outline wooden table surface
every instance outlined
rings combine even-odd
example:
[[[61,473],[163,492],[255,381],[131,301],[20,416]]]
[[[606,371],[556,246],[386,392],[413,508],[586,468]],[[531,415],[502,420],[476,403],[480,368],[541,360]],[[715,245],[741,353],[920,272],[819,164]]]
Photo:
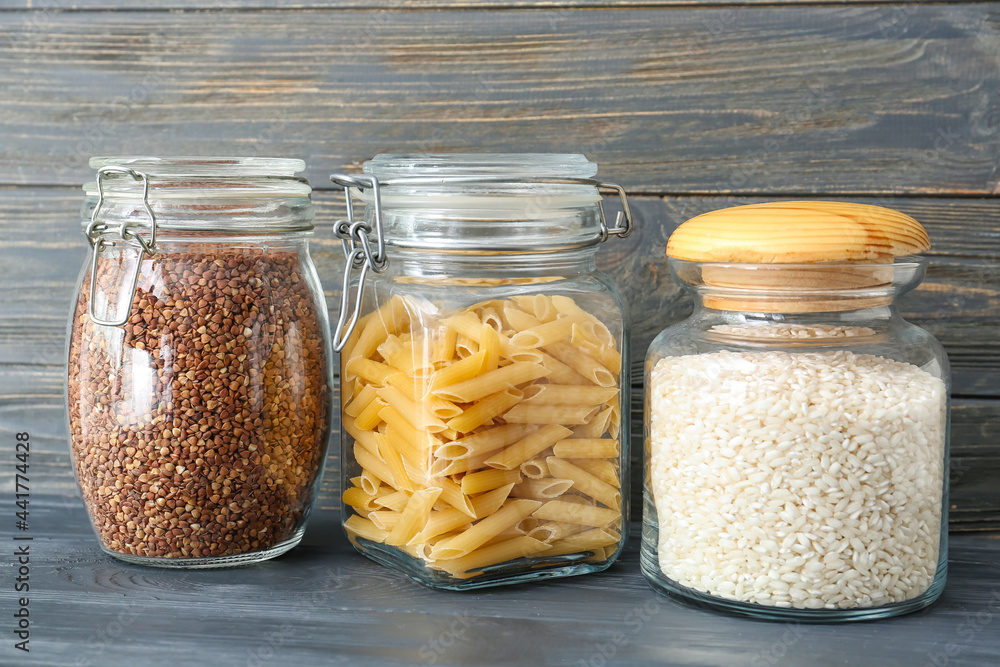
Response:
[[[904,617],[872,622],[815,625],[748,620],[684,606],[651,590],[639,571],[637,524],[623,558],[604,573],[473,592],[432,591],[358,555],[342,535],[337,511],[318,511],[311,520],[303,544],[279,559],[239,569],[184,571],[154,569],[122,563],[101,553],[80,504],[50,497],[33,500],[30,615],[34,625],[28,655],[12,649],[10,606],[5,599],[0,665],[74,665],[211,666],[310,665],[391,666],[421,664],[464,665],[695,665],[729,667],[784,665],[909,667],[986,666],[1000,663],[1000,540],[980,535],[955,535],[951,541],[949,581],[942,598],[933,607]],[[12,581],[7,562],[2,579]]]

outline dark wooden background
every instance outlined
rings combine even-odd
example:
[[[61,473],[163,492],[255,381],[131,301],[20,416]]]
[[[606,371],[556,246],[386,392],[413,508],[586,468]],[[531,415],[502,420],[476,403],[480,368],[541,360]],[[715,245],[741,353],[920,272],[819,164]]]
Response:
[[[62,397],[65,324],[76,277],[88,249],[78,224],[82,182],[91,179],[90,155],[226,154],[304,158],[321,221],[329,223],[343,210],[326,177],[333,171],[357,171],[362,161],[380,152],[481,151],[582,152],[601,165],[600,177],[630,191],[639,229],[629,240],[609,242],[600,257],[603,268],[618,279],[632,306],[636,366],[653,334],[683,316],[688,306],[667,274],[662,248],[672,228],[706,209],[780,198],[831,198],[888,205],[913,215],[928,227],[934,246],[928,279],[902,303],[906,317],[934,332],[946,346],[954,367],[951,515],[953,531],[994,531],[1000,528],[1000,4],[992,2],[904,3],[775,0],[768,2],[562,0],[540,1],[356,0],[341,3],[268,1],[0,0],[0,439],[9,444],[15,431],[31,431],[33,494],[60,515],[83,521],[66,442]],[[313,250],[331,307],[337,305],[341,255],[328,223],[317,229]],[[335,525],[336,475],[326,475],[318,523]],[[5,458],[0,470],[0,491],[13,495],[12,467]],[[0,539],[7,540],[13,522],[0,518]],[[93,540],[84,524],[79,540]]]

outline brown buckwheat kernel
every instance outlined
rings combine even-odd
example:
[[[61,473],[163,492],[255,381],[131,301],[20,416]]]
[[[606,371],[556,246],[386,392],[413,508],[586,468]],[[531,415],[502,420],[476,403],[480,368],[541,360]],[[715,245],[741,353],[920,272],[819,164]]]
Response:
[[[191,247],[183,252],[164,252],[145,259],[127,323],[120,327],[97,326],[87,316],[89,273],[77,302],[70,342],[68,384],[72,451],[87,510],[106,549],[123,554],[155,558],[205,558],[231,556],[269,549],[292,537],[304,522],[326,451],[330,402],[322,322],[296,252],[258,248],[227,249]],[[130,268],[100,269],[98,291],[117,295]]]

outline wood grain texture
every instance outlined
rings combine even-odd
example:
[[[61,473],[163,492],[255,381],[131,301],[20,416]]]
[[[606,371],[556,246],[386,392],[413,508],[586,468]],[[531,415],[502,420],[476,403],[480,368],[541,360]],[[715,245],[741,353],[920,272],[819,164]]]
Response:
[[[718,7],[729,10],[734,5],[748,6],[817,5],[886,4],[901,5],[897,0],[740,0],[736,3],[731,0],[349,0],[336,3],[337,10],[438,9],[492,10],[519,9],[564,9]],[[205,10],[238,9],[280,9],[284,10],[329,9],[331,3],[322,0],[214,0],[208,3],[195,0],[171,0],[157,3],[153,6],[140,0],[76,0],[71,3],[60,0],[0,0],[0,10],[60,10],[64,11],[97,10],[125,10],[166,11],[190,9]],[[990,0],[973,0],[973,2],[987,2]]]
[[[944,343],[953,365],[954,394],[1000,397],[1000,199],[919,199],[902,197],[853,200],[890,206],[914,216],[928,228],[933,244],[927,280],[914,292],[902,298],[901,309],[907,319],[932,331]],[[78,275],[89,250],[78,224],[82,193],[74,188],[0,188],[0,282],[5,286],[0,295],[0,362],[59,364],[63,362],[65,326]],[[599,253],[599,266],[618,283],[631,310],[633,368],[639,372],[649,342],[660,330],[688,315],[691,301],[670,278],[663,250],[670,232],[685,219],[712,209],[760,201],[756,198],[705,197],[631,198],[638,226],[629,239],[608,241]],[[344,257],[338,241],[333,238],[330,223],[344,214],[341,195],[327,191],[314,193],[319,225],[310,248],[321,278],[331,313],[338,305]],[[616,204],[608,200],[609,216]]]
[[[734,667],[759,664],[832,666],[849,664],[906,667],[927,665],[949,645],[948,667],[981,667],[994,664],[1000,638],[986,622],[970,633],[960,631],[971,615],[994,619],[1000,600],[1000,540],[982,536],[951,536],[949,581],[940,601],[928,610],[884,622],[816,625],[758,622],[690,608],[652,592],[639,572],[637,525],[623,557],[606,572],[465,594],[431,591],[354,553],[342,535],[334,512],[318,512],[312,517],[302,545],[281,558],[241,569],[174,572],[128,565],[101,554],[79,501],[41,494],[33,499],[31,613],[35,623],[30,656],[14,651],[11,641],[0,642],[0,663],[27,667],[85,665],[170,667],[195,663],[228,667],[277,664],[395,666],[420,664],[477,665],[599,664]],[[2,560],[0,576],[10,582],[14,566],[9,557]]]
[[[584,152],[602,165],[602,176],[639,193],[885,193],[987,195],[997,193],[1000,146],[1000,11],[994,2],[940,5],[771,6],[589,11],[506,10],[489,15],[466,11],[93,12],[37,14],[13,11],[0,13],[0,129],[0,184],[77,184],[89,176],[86,160],[92,154],[268,154],[303,157],[309,164],[308,178],[319,185],[330,172],[385,151],[535,150]]]
[[[32,468],[34,478],[41,481],[41,492],[67,498],[78,496],[69,450],[64,398],[65,368],[59,365],[0,364],[0,438],[10,442],[17,431],[32,432],[33,451]],[[1000,530],[1000,500],[997,493],[996,480],[1000,475],[1000,400],[954,398],[952,404],[951,501],[950,528],[954,531],[978,532]],[[631,515],[637,520],[641,512],[642,476],[642,458],[641,387],[633,387],[633,409],[631,417],[632,448],[631,457]],[[334,427],[325,475],[317,499],[317,507],[324,511],[340,511],[340,453],[338,420]]]

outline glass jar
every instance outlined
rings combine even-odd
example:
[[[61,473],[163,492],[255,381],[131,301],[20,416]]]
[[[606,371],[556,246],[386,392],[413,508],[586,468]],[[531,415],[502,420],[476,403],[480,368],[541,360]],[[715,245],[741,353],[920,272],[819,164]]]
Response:
[[[628,428],[621,425],[628,406],[627,330],[622,305],[614,287],[595,269],[597,246],[610,235],[628,235],[630,222],[623,190],[594,182],[597,167],[581,155],[476,155],[381,155],[363,165],[365,176],[332,176],[334,182],[347,189],[349,219],[352,190],[366,205],[364,220],[337,223],[348,257],[344,301],[334,338],[341,355],[343,518],[348,537],[361,553],[430,587],[467,589],[604,570],[616,559],[627,536]],[[604,220],[599,189],[611,188],[620,195],[624,210],[610,230]],[[351,271],[360,272],[356,298],[348,298]]]
[[[332,378],[329,325],[325,302],[307,247],[314,216],[308,183],[293,175],[305,167],[300,160],[260,158],[175,158],[123,157],[91,159],[98,180],[87,185],[82,215],[92,253],[82,272],[69,332],[67,388],[71,451],[85,504],[104,552],[128,562],[164,567],[193,568],[239,565],[273,558],[299,543],[321,476],[329,441]]]
[[[920,256],[897,256],[927,250],[926,234],[916,221],[888,209],[826,202],[788,202],[714,211],[686,222],[671,237],[668,253],[672,274],[694,297],[694,312],[688,320],[664,330],[651,344],[646,362],[645,477],[641,567],[654,589],[685,601],[754,617],[830,621],[886,617],[930,605],[943,591],[947,568],[948,362],[941,345],[927,332],[901,319],[895,299],[921,282],[928,262]]]

